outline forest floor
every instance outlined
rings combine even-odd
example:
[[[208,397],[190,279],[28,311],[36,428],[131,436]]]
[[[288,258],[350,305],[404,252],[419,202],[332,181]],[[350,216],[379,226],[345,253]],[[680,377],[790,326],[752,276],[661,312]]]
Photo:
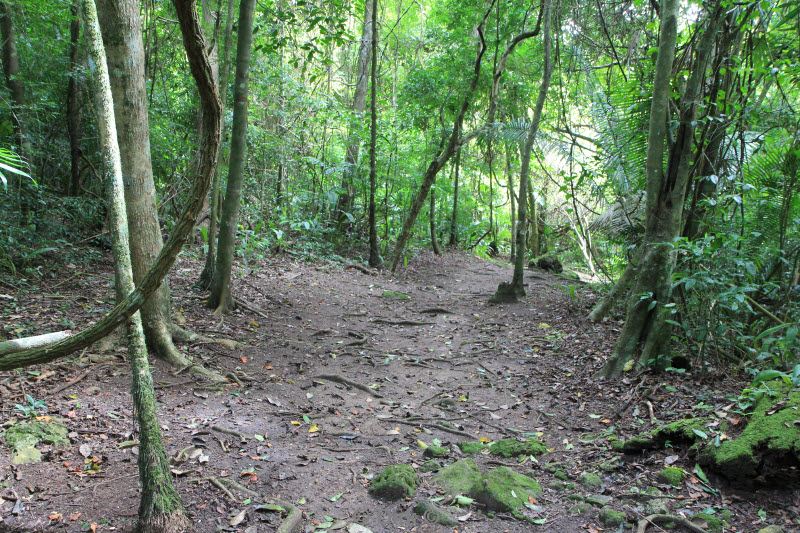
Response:
[[[488,517],[478,505],[454,510],[460,532],[617,531],[601,522],[598,507],[580,503],[585,497],[626,513],[632,523],[657,509],[689,515],[710,509],[719,517],[731,512],[725,531],[755,531],[769,523],[785,525],[798,518],[800,495],[787,490],[737,492],[713,476],[706,484],[683,448],[626,457],[611,450],[605,438],[613,431],[625,436],[698,412],[727,410],[744,379],[717,374],[639,374],[610,384],[595,378],[619,331],[618,320],[595,325],[583,319],[595,296],[575,283],[535,269],[526,273],[528,296],[521,304],[499,306],[487,304],[499,281],[510,280],[510,267],[461,254],[420,255],[400,275],[372,275],[334,263],[306,264],[283,257],[261,263],[234,282],[236,294],[249,305],[222,319],[213,315],[191,286],[201,268],[199,261],[183,257],[170,275],[176,315],[182,326],[206,336],[238,340],[238,349],[207,342],[180,346],[212,368],[235,374],[239,381],[217,390],[157,363],[154,371],[163,431],[177,486],[197,531],[273,532],[282,519],[279,513],[256,511],[256,505],[275,498],[293,502],[303,511],[305,531],[359,531],[354,522],[376,533],[454,531],[413,514],[414,501],[382,502],[368,494],[370,479],[384,466],[401,463],[419,466],[425,461],[419,442],[449,445],[468,439],[446,429],[495,440],[525,433],[539,434],[550,450],[536,460],[518,461],[480,454],[475,459],[482,469],[502,463],[537,479],[545,489],[524,512],[542,525],[524,523],[501,513]],[[57,448],[41,444],[42,463],[12,466],[8,447],[0,443],[0,531],[130,531],[137,511],[136,448],[123,443],[135,439],[124,343],[99,343],[72,360],[0,375],[2,419],[6,422],[19,416],[13,407],[27,394],[45,401],[49,415],[64,420],[71,444]],[[84,326],[107,310],[112,303],[111,264],[105,260],[89,266],[53,265],[54,277],[0,290],[3,327],[30,334]],[[665,484],[657,473],[667,464],[683,467],[688,474],[678,488]],[[422,475],[416,499],[437,495],[430,473]],[[660,489],[660,496],[639,499],[636,489]],[[219,480],[234,479],[251,493],[230,487]],[[451,460],[458,457],[458,448],[451,446]]]

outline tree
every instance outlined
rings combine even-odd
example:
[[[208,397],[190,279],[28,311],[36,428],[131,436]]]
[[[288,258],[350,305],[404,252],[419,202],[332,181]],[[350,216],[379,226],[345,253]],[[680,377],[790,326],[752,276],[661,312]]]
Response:
[[[232,132],[230,164],[226,193],[222,208],[217,260],[208,303],[209,307],[220,313],[227,313],[233,306],[230,284],[239,212],[247,144],[247,123],[249,66],[253,33],[253,22],[254,0],[241,0],[239,10],[238,34],[234,94],[234,114]]]
[[[520,179],[517,206],[516,234],[514,271],[511,283],[501,283],[491,301],[497,303],[512,302],[525,295],[524,282],[524,270],[527,257],[527,232],[528,220],[527,215],[529,182],[530,178],[530,160],[543,111],[552,73],[551,54],[551,0],[543,0],[542,6],[543,20],[543,51],[544,55],[543,72],[538,95],[521,153]]]
[[[30,157],[32,151],[30,137],[27,131],[25,122],[22,116],[26,103],[24,84],[20,78],[20,64],[12,15],[12,9],[7,2],[0,2],[0,36],[3,40],[2,47],[2,63],[7,86],[10,93],[12,106],[12,123],[16,134],[21,156],[26,159]]]
[[[128,320],[128,351],[131,370],[131,389],[139,434],[139,477],[142,489],[136,530],[143,533],[168,533],[185,531],[191,525],[184,514],[180,499],[172,481],[169,462],[163,443],[156,412],[155,394],[140,313],[136,312]],[[103,154],[115,270],[117,300],[122,301],[135,290],[128,235],[128,225],[120,150],[118,145],[109,73],[94,0],[84,0],[83,4],[89,53],[94,65],[95,100],[101,149]]]
[[[352,108],[356,121],[351,125],[348,135],[349,141],[346,149],[345,166],[342,176],[341,192],[337,200],[336,214],[338,226],[343,229],[347,226],[345,222],[348,214],[352,213],[355,194],[354,180],[357,176],[358,163],[361,141],[356,131],[365,110],[367,90],[371,61],[375,30],[375,22],[373,0],[364,0],[364,19],[358,53],[356,69],[356,81],[353,97]]]
[[[369,265],[373,267],[382,267],[383,262],[380,256],[377,231],[375,198],[377,175],[376,151],[377,135],[377,49],[378,41],[377,18],[377,0],[365,0],[372,3],[371,32],[371,53],[370,84],[371,90],[370,113],[370,153],[368,218],[369,232]]]
[[[81,191],[81,161],[82,157],[81,144],[82,138],[81,115],[81,100],[82,96],[81,85],[81,70],[79,53],[80,25],[80,0],[74,0],[71,7],[69,58],[70,70],[67,91],[67,100],[66,104],[67,122],[70,150],[70,171],[69,178],[63,187],[63,191],[68,195],[73,196],[79,195]]]
[[[156,195],[151,158],[149,125],[144,67],[144,55],[139,2],[135,0],[98,0],[100,22],[108,61],[124,180],[127,214],[130,221],[130,247],[135,281],[138,285],[163,248],[163,240],[156,205]],[[169,283],[165,280],[142,308],[142,321],[148,345],[155,355],[177,368],[189,367],[209,377],[215,376],[195,364],[176,348],[173,341],[174,326],[171,319]]]
[[[703,81],[716,34],[717,21],[721,13],[719,1],[711,8],[696,49],[691,74],[686,83],[679,107],[680,121],[670,148],[665,172],[663,158],[667,136],[666,126],[670,99],[670,80],[675,54],[677,30],[677,1],[665,0],[661,8],[661,26],[651,107],[646,168],[647,180],[647,202],[644,240],[624,326],[611,356],[602,370],[606,378],[620,375],[630,360],[636,356],[639,365],[661,358],[671,330],[665,325],[670,312],[674,260],[673,241],[680,233],[689,171],[688,159],[692,148],[698,103],[702,99]]]

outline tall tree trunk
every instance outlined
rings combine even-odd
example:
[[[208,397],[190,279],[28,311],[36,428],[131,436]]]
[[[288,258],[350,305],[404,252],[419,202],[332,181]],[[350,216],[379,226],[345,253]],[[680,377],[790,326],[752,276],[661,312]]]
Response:
[[[337,201],[336,210],[337,226],[342,229],[346,229],[348,225],[346,213],[352,213],[355,194],[354,181],[357,175],[358,162],[361,142],[357,131],[366,106],[366,98],[372,46],[375,32],[373,0],[365,0],[363,29],[359,47],[356,71],[356,81],[352,105],[355,121],[350,127],[348,135],[348,145],[346,149],[345,166],[343,173],[341,186],[342,192]]]
[[[194,228],[195,220],[203,205],[216,164],[218,146],[220,141],[219,120],[220,103],[217,88],[213,81],[193,0],[172,0],[175,7],[191,72],[197,86],[201,100],[208,110],[204,117],[204,138],[200,145],[204,148],[198,155],[199,162],[187,199],[187,205],[176,220],[174,228],[157,259],[135,290],[93,325],[56,343],[32,348],[6,355],[0,356],[0,370],[10,370],[36,364],[43,364],[71,354],[87,347],[101,339],[126,322],[157,289],[173,264],[185,241]]]
[[[130,223],[130,246],[135,281],[138,285],[163,248],[163,240],[156,205],[156,195],[151,162],[146,86],[144,71],[144,51],[140,15],[140,4],[138,0],[98,0],[98,10],[108,62],[122,165],[128,219]],[[148,346],[157,357],[178,368],[190,367],[192,362],[175,347],[172,336],[173,328],[170,315],[170,292],[168,283],[166,279],[142,307],[142,321]]]
[[[203,289],[209,289],[212,283],[216,261],[221,195],[221,171],[219,163],[216,168],[210,191],[211,200],[208,233],[208,247],[204,267],[198,282],[198,286]],[[227,6],[222,59],[221,63],[222,67],[219,77],[218,83],[222,109],[220,120],[220,129],[224,132],[224,109],[226,104],[228,83],[230,67],[229,52],[231,46],[234,11],[234,0],[228,0]],[[220,143],[220,152],[223,143]]]
[[[484,35],[484,26],[496,0],[492,0],[476,30],[479,39],[478,48],[469,87],[463,99],[459,110],[454,121],[452,131],[444,146],[430,163],[423,178],[422,182],[412,203],[410,211],[404,222],[394,250],[391,271],[396,270],[402,258],[417,218],[432,185],[441,169],[460,147],[463,142],[462,131],[463,122],[467,111],[470,106],[479,82],[482,62],[486,47]]]
[[[369,266],[381,268],[383,263],[380,253],[377,230],[376,217],[376,204],[375,200],[377,175],[376,151],[377,133],[377,46],[378,42],[377,19],[377,0],[365,0],[372,3],[371,32],[371,55],[370,82],[371,90],[370,113],[370,154],[368,219],[369,231]]]
[[[462,148],[458,148],[455,155],[454,166],[453,189],[453,202],[450,222],[448,246],[452,247],[456,247],[458,243],[458,212],[459,190],[459,180],[461,153]]]
[[[184,514],[180,498],[172,482],[169,461],[163,443],[157,417],[155,394],[140,313],[136,312],[128,319],[128,348],[131,371],[131,387],[135,414],[139,432],[139,477],[142,488],[138,517],[137,531],[145,533],[156,532],[185,532],[191,524]],[[109,75],[94,0],[83,0],[89,55],[94,61],[95,98],[101,150],[103,154],[111,233],[113,246],[117,300],[121,301],[135,290],[128,236],[128,227],[120,150],[118,145]]]
[[[78,196],[81,191],[81,142],[82,138],[81,109],[80,60],[79,56],[80,18],[79,12],[80,8],[80,0],[74,0],[71,9],[69,59],[70,71],[67,90],[67,126],[70,148],[70,159],[71,165],[69,179],[62,188],[68,196]]]
[[[691,74],[680,102],[680,123],[667,161],[666,174],[662,170],[669,98],[669,82],[674,61],[677,30],[677,0],[663,0],[661,10],[662,21],[651,111],[646,165],[647,181],[647,207],[642,257],[628,306],[625,324],[612,354],[603,369],[605,377],[617,377],[638,353],[637,362],[639,366],[661,357],[671,331],[666,325],[672,288],[671,278],[675,259],[672,242],[681,232],[682,216],[689,171],[688,161],[692,146],[697,106],[702,93],[702,84],[716,33],[717,20],[720,14],[719,2],[707,18],[705,30],[695,51],[695,58]]]
[[[208,302],[208,306],[218,313],[225,313],[234,307],[231,291],[231,276],[240,206],[240,202],[247,146],[248,77],[253,31],[253,15],[255,0],[241,0],[239,10],[238,34],[234,94],[234,106],[229,171],[226,194],[224,200],[222,212],[216,265]]]
[[[429,215],[431,247],[435,255],[441,255],[441,249],[438,242],[436,226],[436,211],[435,206],[436,202],[435,197],[435,187],[432,187],[430,193]]]
[[[513,175],[511,169],[511,159],[510,157],[511,151],[508,146],[506,146],[505,169],[507,180],[508,193],[510,202],[511,222],[511,243],[510,258],[512,263],[515,263],[516,251],[516,233],[517,229],[516,225],[516,196],[514,190],[514,184]]]
[[[552,73],[551,52],[551,36],[552,0],[543,0],[542,6],[543,14],[543,44],[544,56],[543,73],[538,95],[530,125],[526,137],[521,155],[520,183],[517,199],[517,210],[516,254],[514,265],[514,271],[511,283],[501,283],[491,301],[497,303],[514,302],[525,295],[524,282],[524,270],[527,257],[527,224],[528,191],[530,178],[530,161],[534,143],[541,119]]]

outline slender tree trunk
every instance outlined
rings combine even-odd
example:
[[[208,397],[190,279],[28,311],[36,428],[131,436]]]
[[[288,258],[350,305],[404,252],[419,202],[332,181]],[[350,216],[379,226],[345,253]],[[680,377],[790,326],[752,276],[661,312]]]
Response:
[[[365,0],[372,3],[371,32],[371,61],[370,76],[371,80],[370,123],[370,154],[368,219],[369,231],[369,265],[378,268],[383,267],[383,261],[380,255],[376,219],[376,204],[375,200],[377,176],[376,150],[377,134],[377,48],[378,42],[377,19],[377,0]]]
[[[26,102],[23,82],[19,79],[20,71],[20,65],[16,42],[16,38],[12,16],[12,10],[7,2],[0,2],[0,36],[3,40],[2,47],[2,62],[7,86],[10,92],[12,108],[12,122],[17,138],[20,154],[25,160],[29,160],[31,152],[31,143],[22,115]]]
[[[511,167],[510,148],[506,146],[505,168],[507,179],[508,194],[510,202],[511,222],[511,243],[510,258],[512,263],[515,263],[516,251],[516,234],[517,230],[516,211],[516,198],[514,190],[514,182]]]
[[[531,121],[522,150],[519,191],[517,198],[517,216],[516,253],[514,265],[514,271],[511,283],[501,283],[491,301],[497,303],[514,302],[525,295],[524,282],[524,270],[527,257],[527,224],[528,190],[530,178],[530,161],[534,143],[541,119],[552,73],[551,52],[551,36],[552,0],[543,0],[542,6],[543,12],[543,40],[544,58],[543,73],[538,95]]]
[[[130,223],[130,245],[135,283],[140,283],[144,275],[153,264],[163,247],[163,240],[156,205],[156,192],[152,172],[146,87],[144,72],[144,52],[141,28],[139,0],[98,0],[98,8],[110,73],[118,138],[122,162],[127,212]],[[164,280],[158,290],[147,300],[141,311],[143,325],[148,346],[157,357],[178,368],[191,367],[191,361],[176,348],[173,341],[170,311],[170,292],[168,282]]]
[[[140,313],[136,312],[128,320],[128,348],[131,370],[131,382],[134,410],[139,431],[139,477],[142,488],[136,531],[147,533],[154,532],[176,533],[188,530],[190,523],[184,514],[180,498],[172,482],[169,462],[163,443],[157,417],[155,394]],[[128,227],[120,150],[118,145],[109,75],[94,0],[83,0],[90,57],[94,61],[95,97],[101,150],[103,154],[111,233],[113,246],[117,299],[121,301],[135,290],[128,236]]]
[[[459,182],[460,164],[462,147],[457,149],[455,156],[454,165],[453,192],[453,202],[450,222],[448,246],[455,247],[458,245],[458,214],[459,192]]]
[[[430,197],[429,214],[431,247],[435,255],[441,255],[441,249],[438,242],[436,226],[436,211],[435,206],[436,202],[435,197],[435,187],[432,187],[429,195]]]
[[[697,106],[702,93],[702,85],[709,56],[714,43],[717,21],[720,15],[719,2],[707,18],[706,28],[696,49],[695,61],[680,104],[680,122],[669,155],[666,173],[662,171],[667,110],[669,99],[669,81],[674,60],[677,29],[677,0],[664,0],[661,7],[662,21],[651,111],[646,167],[647,179],[647,206],[646,225],[641,264],[628,306],[625,324],[612,354],[602,372],[607,377],[619,376],[638,352],[637,362],[639,366],[662,357],[671,330],[666,324],[671,298],[672,284],[671,280],[675,259],[671,242],[681,232],[682,216],[689,171],[688,159],[692,146]]]
[[[208,305],[218,313],[225,313],[234,307],[231,291],[231,276],[240,206],[240,201],[246,155],[247,141],[248,79],[253,30],[253,15],[255,0],[241,0],[239,10],[238,34],[234,94],[234,111],[231,144],[230,162],[227,188],[222,210],[217,259]]]
[[[66,195],[77,196],[81,191],[81,144],[82,136],[81,113],[81,90],[80,77],[81,73],[79,53],[80,19],[80,0],[74,0],[71,9],[69,58],[70,70],[67,91],[67,128],[69,137],[71,166],[69,178],[63,188]]]
[[[177,218],[173,231],[155,262],[135,290],[93,325],[61,341],[41,347],[36,347],[0,357],[0,370],[8,370],[50,362],[85,348],[101,339],[126,322],[159,286],[173,264],[185,241],[194,228],[194,222],[203,205],[216,164],[218,145],[220,141],[219,120],[220,103],[217,88],[211,79],[211,72],[193,0],[172,0],[175,6],[192,75],[197,85],[201,100],[208,110],[204,117],[204,138],[200,145],[204,148],[198,156],[200,163],[197,167],[187,199],[186,207]]]
[[[370,62],[373,39],[375,28],[373,13],[374,9],[373,0],[365,0],[365,13],[361,39],[359,47],[356,71],[356,80],[352,108],[356,120],[350,127],[345,159],[345,168],[343,172],[341,188],[342,192],[337,201],[336,214],[338,228],[344,229],[348,227],[346,213],[352,213],[355,194],[354,181],[357,175],[358,163],[361,142],[357,131],[366,106],[366,99],[370,68]]]
[[[636,278],[640,254],[638,250],[628,263],[622,275],[609,292],[596,303],[587,317],[591,321],[596,323],[602,321],[608,314],[616,302],[622,300],[626,300],[631,286]]]
[[[203,270],[198,281],[198,286],[203,289],[209,289],[212,283],[216,261],[221,195],[221,171],[219,163],[215,170],[210,192],[211,200],[208,233],[208,249]],[[222,108],[220,129],[224,132],[224,109],[227,102],[227,92],[230,66],[229,55],[232,39],[232,33],[234,14],[234,0],[228,0],[227,4],[226,19],[223,48],[222,67],[218,82]],[[220,153],[222,146],[220,142]]]
[[[402,258],[417,218],[432,185],[441,169],[460,147],[463,141],[461,132],[465,115],[470,106],[479,82],[482,62],[486,47],[484,35],[484,26],[496,0],[492,0],[476,30],[479,40],[478,50],[473,68],[473,73],[468,90],[463,99],[458,113],[455,118],[452,131],[445,145],[428,166],[419,189],[412,203],[410,212],[406,218],[395,246],[392,261],[392,271],[396,270]]]

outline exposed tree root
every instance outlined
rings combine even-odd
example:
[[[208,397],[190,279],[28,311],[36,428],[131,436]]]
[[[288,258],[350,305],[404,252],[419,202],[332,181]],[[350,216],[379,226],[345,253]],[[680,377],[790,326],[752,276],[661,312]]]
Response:
[[[471,439],[475,439],[475,435],[449,427],[437,422],[427,422],[422,420],[412,421],[402,419],[390,418],[383,421],[412,426],[426,426],[438,429],[445,432]]]
[[[334,382],[360,390],[369,394],[376,398],[381,399],[385,397],[368,387],[359,383],[347,379],[341,376],[324,374],[315,376],[312,379]]]
[[[705,533],[707,531],[694,524],[686,518],[678,515],[664,514],[655,514],[643,518],[638,522],[637,533],[645,533],[648,527],[648,526],[662,524],[672,522],[681,526],[694,533]]]
[[[181,512],[175,512],[165,515],[164,514],[153,516],[149,521],[138,521],[136,531],[139,533],[185,533],[192,530],[191,523],[187,517]]]

